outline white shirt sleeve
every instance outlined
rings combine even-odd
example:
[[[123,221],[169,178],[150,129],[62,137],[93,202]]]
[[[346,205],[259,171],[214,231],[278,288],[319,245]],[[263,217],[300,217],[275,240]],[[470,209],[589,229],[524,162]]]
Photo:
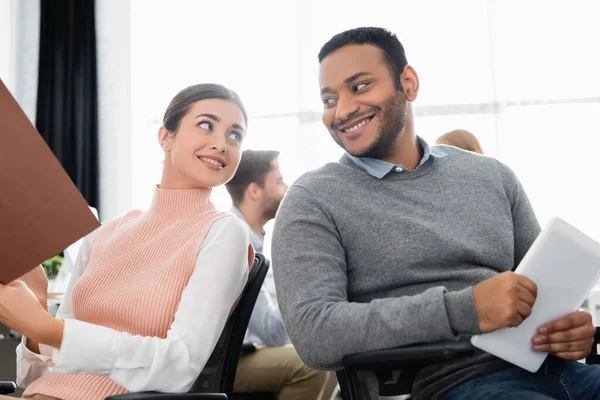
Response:
[[[16,359],[17,371],[16,382],[18,386],[25,387],[41,376],[49,372],[53,365],[52,358],[53,348],[43,344],[39,344],[40,354],[35,353],[29,350],[26,346],[26,337],[23,336],[21,342],[16,349]],[[88,260],[88,253],[89,247],[94,240],[97,234],[101,228],[98,228],[83,238],[70,278],[59,308],[56,315],[56,319],[68,319],[73,318],[71,303],[72,290],[75,283],[81,276],[85,270]]]
[[[213,349],[227,320],[231,308],[242,292],[248,276],[248,247],[252,241],[249,229],[235,217],[225,217],[214,223],[209,232],[198,255],[196,267],[182,295],[174,320],[165,338],[137,336],[73,319],[70,307],[70,301],[66,302],[64,312],[56,316],[66,318],[61,348],[52,350],[51,365],[47,369],[52,372],[70,374],[87,373],[105,375],[130,391],[140,391],[153,390],[165,392],[186,392],[201,372]],[[70,297],[71,283],[68,288]]]

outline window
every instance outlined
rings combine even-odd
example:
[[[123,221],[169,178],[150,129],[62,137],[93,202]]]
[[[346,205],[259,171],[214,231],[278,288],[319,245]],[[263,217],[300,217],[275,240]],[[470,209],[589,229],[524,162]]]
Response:
[[[561,216],[600,240],[599,196],[595,190],[593,152],[600,144],[597,133],[600,127],[600,54],[595,50],[600,28],[595,19],[600,13],[600,3],[593,0],[576,0],[558,3],[539,0],[524,2],[516,0],[400,1],[371,0],[368,4],[354,0],[320,2],[316,0],[235,2],[131,0],[131,15],[133,162],[132,206],[146,208],[162,168],[156,135],[166,104],[177,91],[193,83],[214,81],[235,89],[245,102],[251,119],[245,147],[281,150],[280,164],[288,184],[305,172],[340,157],[342,150],[334,143],[320,121],[322,107],[318,92],[318,50],[334,34],[352,27],[372,25],[386,27],[396,33],[405,46],[409,62],[420,76],[419,98],[414,104],[417,132],[431,143],[441,134],[460,127],[476,133],[487,154],[507,163],[520,176],[542,225],[553,215]],[[227,193],[219,188],[212,197],[219,208],[226,209],[231,205]]]
[[[597,162],[594,149],[600,148],[600,102],[585,104],[568,104],[533,106],[509,107],[499,117],[499,152],[503,161],[513,169],[519,177],[542,224],[546,223],[552,215],[557,215],[570,222],[595,239],[600,240],[600,215],[597,208],[600,203],[600,193],[598,189]]]

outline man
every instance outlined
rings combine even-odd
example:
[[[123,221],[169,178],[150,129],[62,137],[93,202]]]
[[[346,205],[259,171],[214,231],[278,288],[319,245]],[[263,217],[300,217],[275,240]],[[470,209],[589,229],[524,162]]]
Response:
[[[478,139],[470,132],[466,130],[461,129],[457,129],[446,133],[437,138],[435,143],[439,145],[448,145],[460,148],[461,149],[474,152],[483,155],[484,153],[481,145]]]
[[[240,357],[233,391],[238,393],[259,392],[280,392],[278,399],[318,399],[329,400],[336,384],[333,374],[311,369],[304,365],[292,346],[284,346],[289,342],[279,309],[273,303],[267,290],[263,285],[250,320],[246,340],[259,346],[256,352]],[[243,152],[240,164],[233,178],[226,186],[234,205],[232,212],[247,223],[252,231],[252,242],[256,252],[262,252],[265,234],[264,225],[275,217],[280,203],[288,187],[283,180],[278,163],[279,152],[247,150]]]
[[[324,109],[322,120],[332,137],[346,152],[337,163],[330,163],[299,178],[287,192],[276,221],[272,254],[279,302],[290,338],[302,358],[311,368],[338,369],[344,355],[420,343],[467,339],[471,335],[519,325],[531,312],[537,289],[533,282],[510,271],[522,258],[541,230],[525,193],[513,171],[494,159],[446,146],[432,147],[415,135],[411,102],[416,100],[420,84],[415,70],[407,64],[403,47],[393,34],[381,28],[359,28],[335,35],[320,51],[320,88]],[[553,353],[538,374],[531,374],[483,352],[454,361],[423,368],[413,383],[413,399],[535,399],[564,398],[591,399],[600,396],[600,368],[575,362],[590,353],[594,331],[589,313],[577,312],[541,327],[532,341],[533,350]],[[376,384],[371,393],[376,396]]]

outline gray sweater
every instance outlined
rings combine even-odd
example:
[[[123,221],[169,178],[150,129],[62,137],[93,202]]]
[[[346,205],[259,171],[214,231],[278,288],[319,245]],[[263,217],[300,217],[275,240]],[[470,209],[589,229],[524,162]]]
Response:
[[[539,225],[525,193],[514,173],[497,160],[441,145],[447,157],[430,159],[416,170],[388,174],[382,180],[371,176],[344,155],[338,163],[330,163],[299,178],[287,192],[276,219],[272,252],[278,299],[289,336],[307,366],[323,369],[339,369],[343,355],[426,342],[466,340],[470,335],[480,333],[472,295],[472,286],[517,265],[539,233]],[[436,398],[451,387],[466,380],[505,368],[507,364],[488,354],[479,351],[475,356],[422,369],[412,386],[415,400]]]

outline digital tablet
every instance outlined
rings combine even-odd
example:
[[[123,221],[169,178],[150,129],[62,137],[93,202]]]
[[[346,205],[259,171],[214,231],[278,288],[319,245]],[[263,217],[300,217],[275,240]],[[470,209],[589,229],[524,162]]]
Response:
[[[536,372],[549,354],[532,351],[532,340],[540,326],[577,310],[581,305],[600,278],[600,244],[558,217],[553,217],[537,238],[515,271],[531,279],[538,286],[538,295],[530,316],[518,327],[501,329],[493,332],[472,336],[471,341],[474,346],[531,372]]]

